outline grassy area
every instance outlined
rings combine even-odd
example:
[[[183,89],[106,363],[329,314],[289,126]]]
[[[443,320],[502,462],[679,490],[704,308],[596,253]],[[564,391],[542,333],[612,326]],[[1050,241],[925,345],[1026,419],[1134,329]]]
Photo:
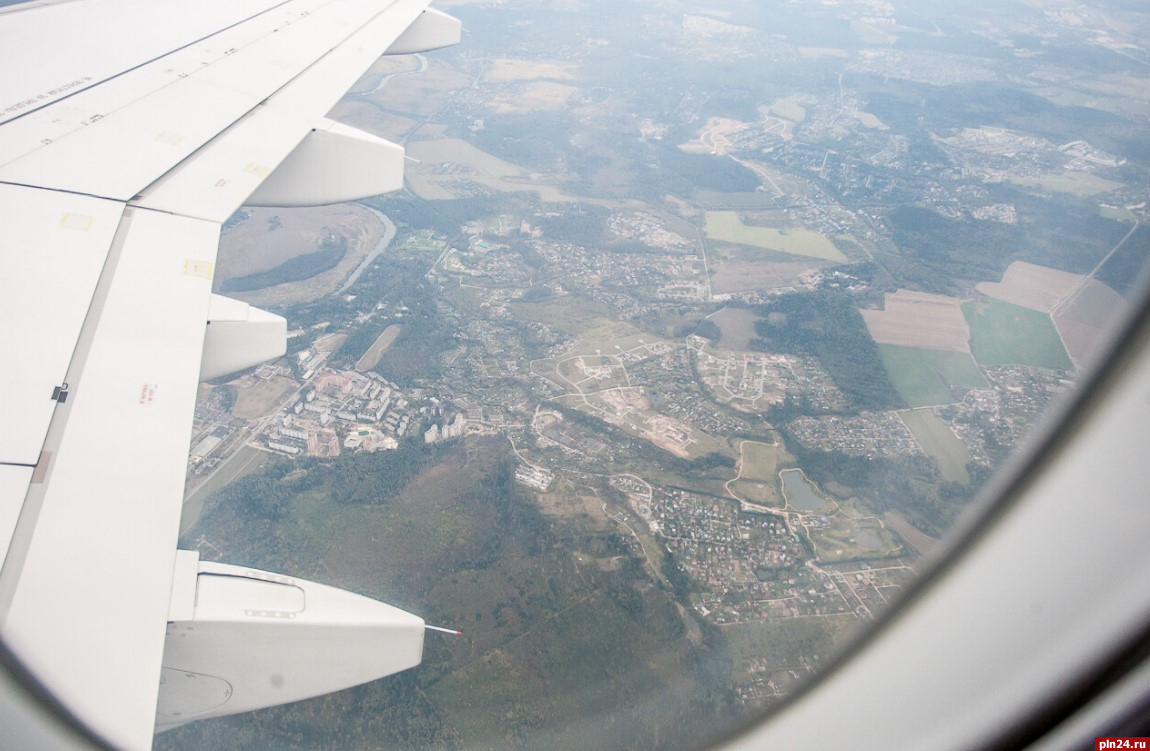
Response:
[[[775,200],[771,194],[760,192],[722,192],[710,190],[700,190],[695,194],[694,202],[706,210],[758,210],[772,208],[775,204]]]
[[[887,126],[876,116],[874,114],[862,111],[856,111],[854,114],[857,120],[865,127],[875,129],[885,129]]]
[[[474,181],[501,192],[537,192],[545,202],[566,202],[578,199],[528,177],[520,167],[482,150],[467,142],[456,138],[428,140],[414,140],[407,144],[408,155],[429,166],[409,171],[407,181],[414,192],[429,201],[456,197],[450,186],[459,181]],[[431,166],[440,164],[464,165],[472,170],[469,174],[438,175],[431,171]]]
[[[731,483],[732,490],[741,498],[754,503],[782,509],[784,503],[778,487],[777,467],[778,461],[778,446],[754,441],[744,441],[740,443],[741,459],[741,471],[739,479]]]
[[[964,303],[962,309],[972,334],[971,348],[976,360],[983,366],[1018,364],[1061,369],[1071,369],[1071,361],[1049,316],[1043,313],[998,300]]]
[[[738,665],[757,661],[766,668],[761,676],[774,681],[784,689],[795,680],[787,671],[795,671],[801,675],[826,662],[839,646],[847,643],[846,634],[858,627],[860,621],[850,613],[838,615],[784,619],[767,622],[748,622],[724,626],[723,630],[733,662]],[[735,680],[748,681],[751,676],[735,674]]]
[[[748,479],[765,480],[775,481],[777,477],[778,446],[754,441],[744,441],[741,445],[742,467],[741,477]]]
[[[784,505],[780,497],[776,483],[764,480],[756,480],[740,479],[730,483],[731,490],[741,499],[759,505],[774,508],[783,508]]]
[[[892,558],[904,554],[904,549],[900,541],[875,517],[858,519],[837,515],[828,518],[828,524],[820,529],[810,529],[808,533],[820,562],[829,563],[856,560],[868,560]]]
[[[950,403],[960,400],[968,390],[988,387],[987,382],[970,355],[963,352],[946,351],[896,345],[879,344],[879,353],[890,380],[901,397],[912,407],[921,407]]]
[[[571,295],[534,302],[514,301],[509,306],[517,320],[543,323],[570,334],[579,335],[588,329],[605,324],[613,314],[609,306],[593,299],[577,295]]]
[[[1135,222],[1137,220],[1134,214],[1128,209],[1124,207],[1118,207],[1103,205],[1100,208],[1100,213],[1103,217],[1120,221]]]
[[[706,211],[705,232],[710,239],[771,250],[788,254],[841,262],[846,262],[846,258],[831,241],[820,233],[805,229],[779,229],[746,225],[736,211]]]
[[[807,114],[806,109],[799,103],[808,99],[803,95],[797,95],[778,100],[769,107],[769,113],[795,122],[803,122]]]
[[[937,461],[944,480],[967,484],[971,481],[966,467],[971,458],[965,446],[954,434],[947,425],[940,420],[931,409],[917,409],[900,412],[900,417],[915,436],[925,451]]]
[[[1064,193],[1079,197],[1087,197],[1112,191],[1123,187],[1123,183],[1110,180],[1088,173],[1080,172],[1066,172],[1061,175],[1030,178],[1026,177],[1012,176],[1007,177],[1008,182],[1025,187],[1037,189],[1043,191]]]
[[[758,337],[753,325],[760,319],[750,309],[742,308],[724,308],[708,318],[719,327],[721,334],[718,346],[723,349],[745,351],[749,349],[751,339]]]
[[[251,420],[257,419],[273,413],[291,392],[299,388],[299,384],[289,378],[278,376],[265,380],[260,380],[245,388],[238,388],[237,399],[231,413],[236,417]]]

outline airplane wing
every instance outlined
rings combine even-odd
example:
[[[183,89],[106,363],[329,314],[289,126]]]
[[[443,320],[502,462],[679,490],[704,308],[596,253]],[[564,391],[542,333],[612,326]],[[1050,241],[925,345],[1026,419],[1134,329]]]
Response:
[[[0,366],[0,636],[18,661],[80,721],[117,748],[149,748],[155,726],[314,695],[419,663],[423,621],[389,606],[308,582],[199,560],[176,548],[193,409],[199,380],[248,367],[284,351],[284,320],[210,292],[221,224],[242,205],[317,205],[372,195],[402,186],[403,148],[323,117],[379,55],[429,50],[459,41],[459,21],[426,7],[429,0],[231,0],[226,3],[190,3],[179,0],[48,0],[0,7],[0,159],[0,315],[5,331]],[[345,652],[382,637],[395,648],[339,685],[331,685],[332,657],[322,649],[286,645],[342,641]]]

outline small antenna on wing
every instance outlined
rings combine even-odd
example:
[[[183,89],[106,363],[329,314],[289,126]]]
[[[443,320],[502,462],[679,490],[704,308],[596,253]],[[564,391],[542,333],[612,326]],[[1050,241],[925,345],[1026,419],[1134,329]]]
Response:
[[[405,154],[404,157],[406,160],[414,162],[417,164],[422,165],[423,161],[419,159],[409,156]]]
[[[427,629],[454,635],[462,635],[461,631],[425,624],[425,628]]]

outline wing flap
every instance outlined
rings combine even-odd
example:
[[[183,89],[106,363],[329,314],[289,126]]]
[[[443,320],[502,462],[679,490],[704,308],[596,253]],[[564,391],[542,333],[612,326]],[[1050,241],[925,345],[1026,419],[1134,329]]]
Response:
[[[219,227],[212,223],[138,209],[128,214],[112,250],[114,274],[105,294],[98,295],[70,372],[72,397],[58,408],[45,445],[51,456],[44,483],[31,485],[0,579],[0,629],[6,642],[40,681],[93,730],[120,748],[150,748],[157,691],[157,669],[163,654],[165,623],[169,604],[187,452]],[[106,690],[113,675],[117,691]]]

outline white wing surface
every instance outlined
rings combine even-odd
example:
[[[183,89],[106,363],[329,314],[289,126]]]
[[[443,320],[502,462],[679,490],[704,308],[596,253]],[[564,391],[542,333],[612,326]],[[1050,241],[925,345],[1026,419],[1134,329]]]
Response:
[[[216,374],[248,366],[283,349],[283,320],[210,295],[220,224],[267,182],[257,201],[269,205],[308,205],[363,197],[402,185],[402,148],[323,118],[330,108],[380,54],[428,50],[458,41],[459,22],[427,7],[427,0],[238,0],[197,4],[178,0],[75,0],[10,6],[0,11],[0,307],[4,335],[0,358],[0,636],[29,671],[93,732],[120,748],[150,747],[162,674],[201,677],[163,700],[161,722],[172,725],[231,703],[242,709],[269,704],[243,688],[245,676],[200,675],[194,646],[165,656],[165,631],[187,635],[197,623],[215,625],[210,649],[218,657],[233,633],[285,621],[307,622],[309,640],[353,621],[359,631],[385,620],[384,636],[400,644],[402,654],[350,683],[418,664],[422,646],[422,620],[380,604],[374,616],[310,583],[177,558],[176,545],[192,416],[200,372]],[[307,681],[326,659],[313,654],[313,664],[296,667],[283,700],[319,693]],[[226,333],[204,339],[208,316],[226,308]],[[246,668],[259,680],[281,669],[254,664]],[[291,614],[257,605],[291,600]],[[181,711],[182,694],[190,694],[192,711]],[[333,690],[329,675],[315,686]]]

